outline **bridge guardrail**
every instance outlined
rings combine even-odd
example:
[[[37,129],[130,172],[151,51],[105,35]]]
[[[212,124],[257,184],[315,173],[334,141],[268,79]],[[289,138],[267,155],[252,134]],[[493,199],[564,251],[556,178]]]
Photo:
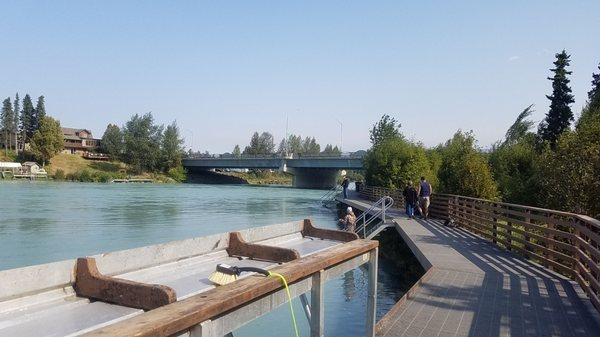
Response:
[[[432,216],[443,219],[453,219],[457,225],[488,240],[504,249],[512,251],[575,280],[587,294],[594,306],[600,311],[600,221],[584,215],[475,198],[448,194],[433,194],[431,202],[430,211]]]

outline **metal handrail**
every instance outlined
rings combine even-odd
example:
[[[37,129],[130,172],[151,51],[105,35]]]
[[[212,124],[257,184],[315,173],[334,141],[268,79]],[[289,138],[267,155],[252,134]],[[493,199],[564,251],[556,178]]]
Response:
[[[378,201],[371,205],[371,207],[365,211],[357,218],[356,223],[357,226],[355,230],[356,233],[360,233],[362,230],[363,238],[367,238],[367,233],[366,229],[371,223],[377,219],[381,219],[380,223],[385,223],[386,210],[394,204],[394,200],[389,196],[384,196],[378,200]],[[362,219],[362,224],[359,223]],[[367,216],[371,216],[368,219]]]
[[[322,196],[321,195],[320,201],[323,203],[333,200],[338,192],[339,192],[339,185],[336,185]]]

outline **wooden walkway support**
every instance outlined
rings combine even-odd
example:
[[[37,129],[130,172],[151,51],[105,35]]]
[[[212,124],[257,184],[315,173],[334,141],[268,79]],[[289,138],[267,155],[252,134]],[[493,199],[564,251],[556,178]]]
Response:
[[[582,279],[597,275],[591,262],[584,264],[566,275],[559,273],[566,270],[558,266],[559,260],[551,260],[555,256],[567,261],[566,247],[568,243],[557,239],[566,236],[579,242],[578,249],[589,257],[597,246],[593,241],[595,230],[589,227],[590,222],[566,231],[566,225],[574,225],[552,211],[549,218],[561,223],[546,231],[555,237],[554,241],[544,242],[541,229],[523,230],[517,227],[519,221],[506,213],[517,216],[516,206],[497,205],[485,216],[490,219],[486,227],[473,220],[482,216],[476,210],[485,208],[486,202],[478,201],[470,204],[460,197],[438,195],[433,198],[433,207],[437,216],[454,219],[461,227],[455,228],[444,226],[444,220],[415,220],[406,218],[400,208],[387,214],[394,218],[395,228],[427,272],[377,324],[377,336],[395,337],[402,336],[600,336],[600,315],[594,305],[594,294],[588,295],[589,288],[575,275],[585,268]],[[371,202],[356,196],[342,201],[356,209],[366,210]],[[541,213],[549,210],[530,209],[524,212],[530,217],[525,223],[535,223],[537,227],[544,218]],[[500,221],[510,218],[513,243],[511,252],[507,249],[505,236],[512,235],[502,230],[509,226]],[[513,247],[519,242],[518,232],[524,236],[528,234],[529,239],[535,246],[517,249]],[[532,261],[514,253],[531,250],[534,255]],[[586,233],[586,243],[574,238],[577,229]],[[472,228],[487,231],[487,235],[471,232]],[[497,224],[496,236],[492,235],[493,223]],[[543,257],[548,268],[538,263]],[[461,213],[465,218],[454,217]],[[503,208],[510,212],[500,212]],[[552,252],[560,247],[561,251]],[[584,275],[586,269],[590,275]],[[493,244],[494,238],[498,244]]]

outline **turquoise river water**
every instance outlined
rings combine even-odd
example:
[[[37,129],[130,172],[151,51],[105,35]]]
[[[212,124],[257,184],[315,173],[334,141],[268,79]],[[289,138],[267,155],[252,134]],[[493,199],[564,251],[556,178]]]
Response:
[[[51,182],[0,182],[0,270],[55,261],[103,252],[125,249],[175,240],[302,219],[310,216],[319,227],[335,228],[337,216],[332,210],[323,207],[318,200],[325,191],[286,188],[227,185],[197,185],[55,183]],[[325,336],[364,336],[367,281],[366,270],[357,269],[325,284]],[[234,336],[293,336],[288,305],[281,308],[250,323],[235,332]],[[399,277],[390,262],[380,258],[378,293],[378,317],[383,316],[402,294],[396,281]],[[302,336],[309,336],[309,328],[299,301],[295,299],[294,304]]]

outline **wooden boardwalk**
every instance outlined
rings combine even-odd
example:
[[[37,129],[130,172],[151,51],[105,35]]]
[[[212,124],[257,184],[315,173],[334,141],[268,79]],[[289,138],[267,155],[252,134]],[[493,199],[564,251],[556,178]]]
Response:
[[[378,336],[492,336],[600,336],[600,315],[577,283],[555,272],[498,248],[487,241],[462,229],[445,227],[439,220],[414,220],[406,218],[399,209],[389,214],[394,218],[397,230],[427,271],[423,278],[407,294],[378,324]],[[363,211],[369,207],[369,201],[354,198],[341,201]]]

